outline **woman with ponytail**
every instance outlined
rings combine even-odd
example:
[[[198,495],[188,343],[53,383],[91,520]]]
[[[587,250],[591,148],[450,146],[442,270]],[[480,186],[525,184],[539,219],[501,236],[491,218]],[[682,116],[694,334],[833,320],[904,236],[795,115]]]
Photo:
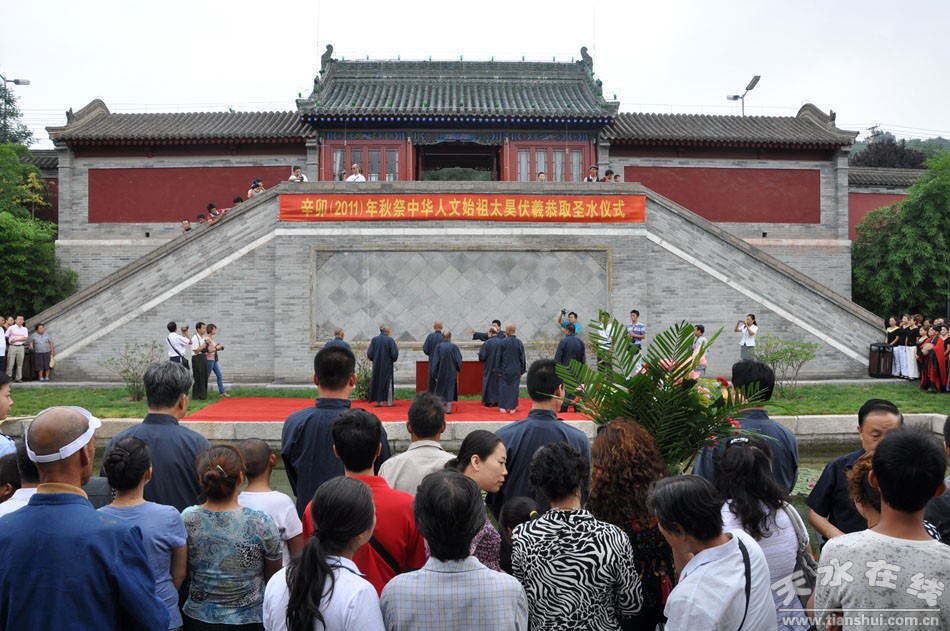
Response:
[[[189,595],[183,608],[186,631],[260,631],[262,627],[262,606],[265,582],[282,566],[282,552],[279,531],[273,519],[264,512],[240,506],[237,497],[246,479],[246,466],[241,452],[233,445],[221,444],[200,453],[197,458],[198,477],[206,500],[202,505],[185,508],[182,515],[188,535],[188,575],[190,579]]]
[[[264,628],[268,631],[385,631],[375,586],[364,579],[352,560],[354,552],[370,540],[376,521],[372,492],[367,485],[353,478],[335,477],[318,487],[310,508],[315,529],[300,556],[292,560],[288,567],[277,572],[267,584],[264,599]]]
[[[476,482],[482,491],[488,493],[497,493],[501,488],[507,475],[506,463],[507,459],[506,447],[499,436],[486,430],[475,430],[467,435],[460,446],[458,457],[446,462],[445,469],[456,469]],[[471,554],[489,568],[501,572],[500,562],[501,536],[486,516],[485,525],[472,541]]]
[[[146,442],[134,437],[127,437],[116,442],[103,463],[109,484],[116,492],[112,503],[99,509],[103,513],[130,521],[140,527],[150,566],[155,578],[157,596],[165,603],[170,615],[169,629],[180,629],[182,625],[178,591],[185,578],[187,566],[186,532],[180,513],[173,507],[146,501],[144,497],[144,487],[150,481],[152,474],[150,455]]]

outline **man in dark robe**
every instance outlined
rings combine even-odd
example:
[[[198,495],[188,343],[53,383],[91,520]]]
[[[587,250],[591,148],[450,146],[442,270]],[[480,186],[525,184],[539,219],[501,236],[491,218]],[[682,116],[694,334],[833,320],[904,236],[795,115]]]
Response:
[[[566,336],[559,341],[555,356],[555,361],[564,366],[570,366],[571,360],[575,360],[582,364],[586,364],[586,349],[583,341],[577,337],[574,323],[568,323],[565,328]],[[575,397],[572,393],[566,393],[560,407],[560,412],[567,412],[570,402],[574,401]]]
[[[501,344],[505,334],[491,327],[488,332],[488,338],[479,350],[478,358],[483,365],[483,371],[482,404],[488,407],[498,406],[498,401],[499,367]]]
[[[458,399],[457,379],[462,367],[462,356],[459,347],[451,341],[452,337],[451,332],[446,330],[443,334],[443,342],[437,346],[430,359],[430,378],[434,373],[436,382],[434,393],[445,401],[445,412],[450,415],[452,403]]]
[[[351,351],[352,349],[348,342],[344,341],[345,333],[344,328],[335,328],[334,337],[325,343],[324,347],[332,347],[336,346],[343,347]]]
[[[520,382],[520,378],[526,371],[526,358],[523,344],[516,336],[516,326],[513,322],[506,325],[506,336],[501,343],[498,370],[499,377],[498,396],[498,403],[501,413],[515,413],[517,408]]]
[[[394,386],[393,382],[394,372],[394,363],[398,358],[399,352],[396,342],[390,335],[390,327],[381,325],[379,335],[372,339],[367,351],[367,356],[373,364],[371,381],[368,402],[377,401],[377,407],[388,406],[393,406]]]
[[[433,327],[433,331],[425,338],[422,349],[424,353],[429,359],[429,366],[427,382],[427,390],[430,392],[435,392],[434,388],[435,384],[435,377],[432,364],[433,357],[433,353],[438,346],[443,342],[443,322],[440,320],[435,320]]]
[[[501,331],[501,320],[494,319],[488,331],[484,332],[478,332],[473,329],[469,329],[468,331],[472,336],[472,340],[475,340],[484,342],[489,339],[491,331],[494,330],[496,333]]]

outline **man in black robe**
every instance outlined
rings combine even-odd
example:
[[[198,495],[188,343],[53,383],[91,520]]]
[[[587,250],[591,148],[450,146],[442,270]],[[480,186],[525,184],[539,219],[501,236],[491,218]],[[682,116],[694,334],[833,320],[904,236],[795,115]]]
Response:
[[[478,332],[473,329],[469,329],[468,331],[472,336],[472,340],[475,340],[484,342],[488,340],[490,336],[491,330],[493,330],[497,333],[501,331],[501,320],[494,319],[488,331],[484,332]]]
[[[483,373],[482,404],[488,407],[498,406],[499,365],[501,344],[505,334],[491,327],[488,332],[488,338],[479,350],[478,358],[483,365]]]
[[[520,381],[521,376],[526,372],[526,358],[523,344],[516,336],[516,326],[513,322],[506,325],[506,336],[501,343],[498,371],[500,377],[498,391],[498,403],[501,413],[515,413],[518,404]]]
[[[424,353],[429,359],[429,366],[427,382],[427,390],[430,392],[435,392],[434,388],[435,384],[435,377],[432,364],[433,357],[433,353],[438,346],[443,342],[443,322],[440,320],[435,320],[433,327],[433,331],[425,338],[422,349]]]
[[[577,337],[574,323],[568,323],[565,328],[566,336],[559,341],[555,356],[555,361],[564,366],[570,366],[572,360],[576,360],[582,364],[586,364],[586,349],[583,341]],[[567,393],[560,407],[560,412],[567,412],[570,402],[574,400],[575,396],[571,393]]]
[[[368,402],[377,401],[377,407],[387,406],[391,407],[393,403],[394,386],[393,382],[394,372],[394,364],[398,357],[399,352],[396,342],[390,335],[390,327],[381,325],[379,335],[372,339],[367,351],[367,356],[373,364],[371,381]]]
[[[457,379],[462,367],[462,356],[459,347],[451,341],[452,337],[451,332],[446,330],[443,334],[443,342],[437,346],[430,359],[430,377],[435,374],[435,388],[434,393],[445,401],[445,413],[450,415],[452,403],[458,399]]]

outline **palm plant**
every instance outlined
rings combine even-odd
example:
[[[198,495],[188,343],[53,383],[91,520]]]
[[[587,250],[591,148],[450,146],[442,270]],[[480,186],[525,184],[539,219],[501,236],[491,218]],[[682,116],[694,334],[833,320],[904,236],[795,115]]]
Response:
[[[724,386],[719,392],[704,387],[690,375],[707,349],[719,336],[721,329],[693,356],[694,326],[682,321],[652,338],[645,356],[631,343],[624,325],[602,311],[599,320],[590,322],[588,332],[598,360],[595,368],[573,360],[570,366],[556,366],[568,392],[575,392],[577,408],[601,425],[619,417],[634,420],[651,433],[666,463],[673,472],[687,471],[699,451],[720,437],[736,434],[740,430],[734,418],[741,410],[758,405],[756,393],[751,388],[736,392]]]

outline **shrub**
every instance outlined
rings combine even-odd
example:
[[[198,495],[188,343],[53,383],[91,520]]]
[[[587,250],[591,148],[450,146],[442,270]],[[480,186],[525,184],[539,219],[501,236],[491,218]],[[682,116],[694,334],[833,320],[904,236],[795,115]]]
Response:
[[[770,336],[762,336],[756,343],[755,355],[757,359],[769,365],[776,374],[776,393],[783,398],[793,398],[797,389],[800,370],[806,362],[815,358],[820,345],[815,343],[785,340]]]
[[[141,401],[145,394],[143,379],[144,373],[149,366],[163,359],[163,348],[153,341],[147,344],[131,344],[127,342],[120,353],[109,358],[100,364],[120,376],[132,402]]]

